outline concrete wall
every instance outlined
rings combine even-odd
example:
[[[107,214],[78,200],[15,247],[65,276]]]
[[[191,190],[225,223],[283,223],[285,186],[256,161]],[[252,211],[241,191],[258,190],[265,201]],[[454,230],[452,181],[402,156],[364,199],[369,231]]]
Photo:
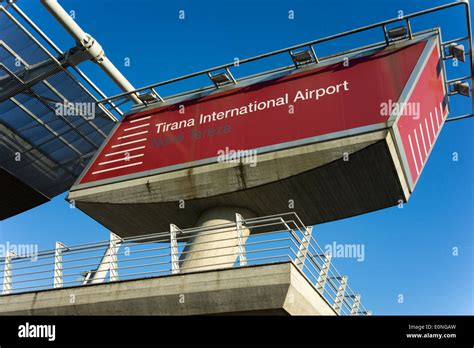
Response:
[[[0,296],[0,315],[220,315],[232,314],[279,315],[335,315],[333,309],[319,294],[294,264],[290,262],[280,263],[166,276],[75,287]]]
[[[194,227],[205,210],[222,206],[238,206],[252,211],[258,216],[277,214],[291,210],[296,212],[305,224],[312,225],[349,217],[400,204],[399,200],[406,201],[409,195],[390,133],[384,130],[376,132],[260,155],[257,167],[241,166],[220,163],[111,184],[70,192],[69,199],[73,199],[78,208],[121,237],[127,237],[167,231],[171,222],[182,229]],[[342,157],[344,152],[350,153],[350,161],[344,161]],[[288,206],[291,199],[293,207]],[[181,198],[185,205],[181,206]]]

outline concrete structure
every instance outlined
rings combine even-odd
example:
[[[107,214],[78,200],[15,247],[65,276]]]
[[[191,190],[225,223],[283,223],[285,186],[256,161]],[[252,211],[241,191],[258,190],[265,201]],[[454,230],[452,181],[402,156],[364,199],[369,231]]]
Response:
[[[239,249],[244,246],[250,233],[250,229],[244,226],[244,219],[256,217],[250,210],[234,207],[222,206],[220,207],[211,209],[204,211],[198,221],[197,226],[206,229],[236,223],[236,218],[239,219],[237,228],[218,228],[199,233],[189,239],[181,255],[180,269],[184,269],[184,272],[191,271],[191,272],[214,269],[232,267],[239,256],[242,265],[242,255]]]
[[[317,292],[315,288],[292,262],[279,263],[245,267],[140,279],[66,288],[0,296],[0,315],[227,315],[231,314],[260,315],[336,315],[330,304]]]
[[[388,129],[376,132],[260,155],[258,159],[258,171],[248,165],[224,163],[219,163],[131,180],[78,190],[71,190],[68,197],[77,207],[120,236],[125,237],[168,230],[170,222],[176,223],[180,228],[189,228],[197,225],[200,215],[206,210],[221,206],[242,206],[260,216],[275,214],[288,211],[290,202],[294,201],[294,209],[303,221],[313,224],[339,219],[398,204],[399,199],[405,201],[408,196],[407,185]],[[180,207],[179,200],[184,200],[185,210]],[[343,160],[344,153],[348,154],[350,161]]]
[[[341,61],[335,60],[246,80],[234,85],[208,92],[198,92],[183,99],[166,102],[162,105],[132,111],[117,127],[86,170],[71,189],[68,198],[80,209],[121,237],[167,231],[171,222],[182,228],[195,227],[204,211],[217,207],[231,206],[244,208],[259,216],[272,215],[293,209],[306,224],[317,224],[349,217],[396,205],[408,200],[449,111],[445,101],[444,72],[439,70],[438,60],[441,55],[439,36],[436,31],[411,40],[348,55],[352,65],[341,68]],[[196,125],[161,133],[162,124],[188,117],[220,111],[223,118],[233,108],[255,100],[265,106],[268,98],[283,94],[280,107],[264,108],[249,115],[217,119],[213,124],[196,121]],[[312,86],[326,86],[345,79],[338,91],[322,97],[319,101],[294,101],[295,115],[289,114],[285,102]],[[218,160],[217,153],[226,147],[256,151],[256,166],[242,158],[234,162]],[[420,111],[389,107],[384,113],[382,105],[390,102],[422,105]],[[202,136],[211,130],[227,126],[228,132],[211,136]],[[186,105],[186,117],[179,113],[179,104]],[[200,131],[198,139],[192,135]]]

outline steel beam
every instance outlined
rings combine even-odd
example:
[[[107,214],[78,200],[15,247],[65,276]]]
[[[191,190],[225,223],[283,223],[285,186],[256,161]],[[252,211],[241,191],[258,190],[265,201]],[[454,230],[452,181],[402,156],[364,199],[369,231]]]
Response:
[[[130,83],[107,57],[99,43],[90,35],[84,32],[80,27],[62,7],[56,0],[41,0],[41,2],[48,11],[58,22],[72,37],[83,52],[88,55],[88,59],[98,64],[103,71],[125,92],[131,92],[136,89]],[[142,104],[141,100],[136,96],[138,95],[132,93],[129,96],[133,103],[138,104]]]

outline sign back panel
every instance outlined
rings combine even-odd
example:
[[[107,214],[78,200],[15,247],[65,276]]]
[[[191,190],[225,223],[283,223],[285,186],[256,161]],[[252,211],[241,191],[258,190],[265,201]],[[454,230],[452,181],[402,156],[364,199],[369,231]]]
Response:
[[[397,121],[396,126],[400,135],[401,141],[408,167],[411,178],[410,186],[413,187],[417,181],[432,149],[447,116],[447,109],[444,101],[445,95],[443,73],[440,67],[440,58],[438,48],[436,45],[430,55],[410,96],[405,105],[405,110]]]

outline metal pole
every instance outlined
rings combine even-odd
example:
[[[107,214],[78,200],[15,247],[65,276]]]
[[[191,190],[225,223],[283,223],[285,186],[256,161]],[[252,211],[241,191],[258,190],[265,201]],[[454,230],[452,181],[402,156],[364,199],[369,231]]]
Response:
[[[84,32],[80,26],[75,22],[58,2],[57,0],[41,0],[41,2],[48,11],[58,22],[74,39],[82,47],[91,55],[90,59],[99,65],[104,72],[116,83],[123,92],[130,92],[136,90],[131,84],[106,56],[99,43],[88,34]],[[135,93],[129,95],[133,103],[138,104],[142,103]]]
[[[246,253],[244,240],[243,237],[243,226],[244,220],[241,214],[236,213],[236,229],[238,245],[238,253],[240,264],[240,266],[244,266],[247,265]]]
[[[319,277],[318,278],[316,288],[322,296],[326,284],[329,270],[331,263],[331,254],[326,252],[325,256],[324,263],[320,271]]]
[[[170,238],[171,256],[171,260],[172,274],[177,274],[180,272],[179,265],[178,245],[177,240],[177,234],[180,230],[176,225],[172,224],[170,224]]]
[[[11,264],[12,258],[17,255],[9,249],[6,254],[4,265],[3,287],[3,295],[10,294],[12,291],[12,266]]]
[[[117,235],[112,232],[110,233],[109,260],[109,281],[115,281],[119,280],[118,273],[118,268],[117,255],[119,247],[119,244],[121,240]]]
[[[339,315],[341,311],[343,302],[344,300],[345,292],[347,284],[347,276],[343,276],[340,282],[340,285],[337,294],[335,302],[333,306],[333,308],[336,312]]]
[[[62,243],[58,241],[57,241],[55,245],[54,267],[54,288],[60,288],[63,286],[63,282],[62,261],[62,251],[67,247]]]
[[[354,302],[351,308],[351,316],[355,316],[358,315],[360,303],[361,296],[360,294],[356,294],[354,298]]]
[[[301,242],[295,261],[296,265],[301,269],[303,269],[310,241],[312,234],[313,226],[309,226],[304,229],[304,235]]]

